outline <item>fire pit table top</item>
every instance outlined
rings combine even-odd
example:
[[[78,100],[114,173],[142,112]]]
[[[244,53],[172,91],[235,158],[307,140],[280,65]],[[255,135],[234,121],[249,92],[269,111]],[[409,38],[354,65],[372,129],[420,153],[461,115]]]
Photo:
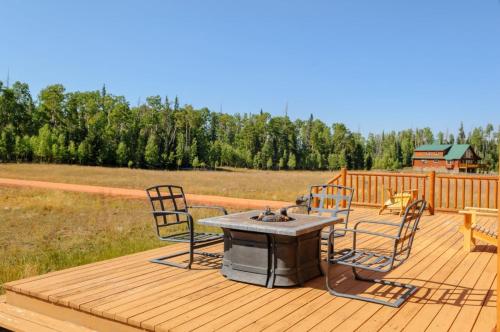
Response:
[[[203,225],[253,232],[291,236],[299,236],[334,224],[341,223],[344,219],[337,217],[300,214],[289,213],[288,215],[295,220],[284,222],[269,222],[254,220],[250,218],[257,216],[262,212],[258,210],[249,211],[220,216],[202,219],[197,222]]]

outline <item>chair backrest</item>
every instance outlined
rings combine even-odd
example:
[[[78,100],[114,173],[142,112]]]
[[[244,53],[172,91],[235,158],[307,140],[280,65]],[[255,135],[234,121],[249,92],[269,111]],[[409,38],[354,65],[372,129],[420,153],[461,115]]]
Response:
[[[325,185],[310,185],[308,205],[308,213],[315,212],[320,214],[325,213],[329,213],[334,216],[339,210],[344,209],[343,203],[345,203],[345,209],[350,209],[354,191],[353,188],[346,187],[338,185],[323,184]],[[345,220],[346,224],[347,220]]]
[[[403,216],[402,217],[399,230],[398,235],[400,239],[396,242],[394,255],[400,260],[405,260],[409,256],[412,246],[415,235],[422,215],[424,211],[427,203],[423,200],[417,200],[412,203],[407,207]]]
[[[147,194],[153,210],[155,212],[188,212],[188,208],[184,192],[182,187],[173,185],[158,185],[146,189]],[[188,221],[186,216],[173,213],[170,214],[167,213],[159,215],[154,215],[155,220],[157,225],[166,225],[184,223]]]

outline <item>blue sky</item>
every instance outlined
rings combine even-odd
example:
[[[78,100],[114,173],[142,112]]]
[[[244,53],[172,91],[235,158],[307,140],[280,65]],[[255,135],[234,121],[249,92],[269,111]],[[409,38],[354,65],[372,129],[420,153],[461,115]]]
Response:
[[[231,113],[258,112],[261,108],[275,115],[283,114],[287,103],[291,118],[306,118],[311,114],[329,123],[344,122],[352,129],[367,132],[428,126],[434,129],[454,132],[463,120],[467,129],[490,122],[500,126],[500,0],[430,0],[408,1],[401,0],[263,1],[43,1],[21,1],[3,1],[0,12],[3,40],[0,46],[0,80],[4,80],[10,70],[10,81],[19,80],[29,83],[33,94],[48,84],[61,83],[69,90],[100,89],[104,83],[112,94],[125,95],[133,106],[148,95],[179,96],[181,102]]]

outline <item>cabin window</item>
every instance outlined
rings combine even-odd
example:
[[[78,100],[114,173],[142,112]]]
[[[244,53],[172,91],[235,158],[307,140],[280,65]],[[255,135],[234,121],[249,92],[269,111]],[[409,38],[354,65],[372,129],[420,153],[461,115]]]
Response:
[[[434,159],[433,161],[436,165],[439,161],[437,159]]]

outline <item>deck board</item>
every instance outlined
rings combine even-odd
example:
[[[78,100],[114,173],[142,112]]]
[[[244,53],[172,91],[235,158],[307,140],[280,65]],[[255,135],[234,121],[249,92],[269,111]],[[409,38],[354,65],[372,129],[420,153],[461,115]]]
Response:
[[[420,287],[416,294],[398,309],[360,301],[334,297],[326,292],[323,278],[316,278],[306,283],[304,287],[279,288],[272,289],[230,281],[221,276],[217,267],[221,260],[210,258],[198,260],[191,271],[150,263],[149,259],[179,250],[183,245],[179,244],[21,280],[6,284],[7,297],[22,294],[41,306],[52,304],[108,322],[127,325],[130,330],[169,331],[217,330],[270,331],[302,331],[312,329],[316,331],[346,331],[405,330],[450,331],[489,330],[495,325],[496,273],[496,248],[480,243],[473,253],[463,251],[462,235],[457,231],[463,217],[454,213],[423,217],[410,258],[401,266],[383,277],[414,284]],[[386,286],[375,286],[354,280],[346,267],[337,266],[332,268],[332,280],[341,291],[388,298],[395,297],[395,290]],[[356,208],[351,217],[351,222],[367,219],[396,221],[399,217],[390,215],[378,216],[375,209]],[[378,238],[362,237],[360,247],[385,248],[386,242]],[[350,238],[339,239],[339,247],[348,246]],[[378,225],[372,230],[387,231],[391,227]],[[215,252],[222,250],[219,245],[208,249]]]

